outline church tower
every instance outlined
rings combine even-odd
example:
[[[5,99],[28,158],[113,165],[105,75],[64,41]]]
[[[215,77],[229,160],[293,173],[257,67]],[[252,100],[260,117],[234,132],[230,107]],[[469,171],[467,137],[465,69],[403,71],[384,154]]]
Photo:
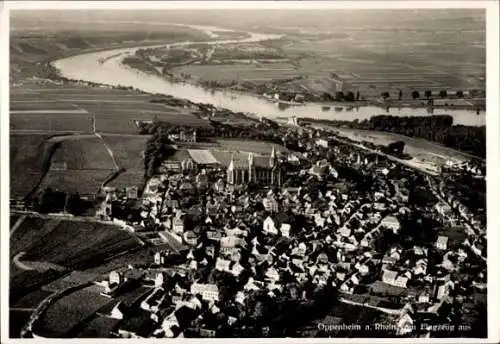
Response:
[[[271,185],[273,185],[280,186],[281,182],[281,172],[274,144],[273,146],[269,162],[270,166],[270,177]]]
[[[230,184],[234,184],[235,182],[235,174],[234,157],[234,153],[231,157],[231,160],[227,170],[227,183]]]
[[[256,170],[255,166],[253,153],[249,153],[248,160],[248,182],[252,182],[256,181]]]
[[[276,153],[275,146],[273,145],[271,154],[269,163],[270,165],[270,167],[275,167],[277,164],[277,158]]]

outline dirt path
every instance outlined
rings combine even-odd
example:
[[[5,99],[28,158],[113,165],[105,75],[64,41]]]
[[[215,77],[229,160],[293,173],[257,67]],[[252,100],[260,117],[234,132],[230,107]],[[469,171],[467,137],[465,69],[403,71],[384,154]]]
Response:
[[[21,262],[20,260],[27,252],[20,252],[14,257],[13,257],[12,261],[16,266],[22,270],[29,271],[35,270],[41,272],[49,270],[64,271],[67,269],[65,267],[60,265],[44,261],[29,261]]]
[[[10,236],[14,235],[13,234],[26,218],[27,216],[28,215],[24,215],[17,219],[17,220],[13,226],[12,227],[10,231]]]
[[[15,256],[13,257],[12,261],[19,269],[27,271],[35,270],[35,269],[27,265],[23,264],[20,260],[21,257],[25,255],[25,252],[20,252]]]
[[[103,138],[100,133],[95,133],[95,136],[99,138],[108,152],[112,160],[114,167],[116,171],[120,170],[120,166],[118,164],[116,160],[113,152],[109,146],[108,146]]]

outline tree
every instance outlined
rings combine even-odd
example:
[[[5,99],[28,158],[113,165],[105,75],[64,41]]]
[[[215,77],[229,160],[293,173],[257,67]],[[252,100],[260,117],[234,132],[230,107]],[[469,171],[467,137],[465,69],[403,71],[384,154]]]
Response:
[[[432,97],[432,91],[428,89],[425,91],[425,97],[428,99]]]
[[[327,92],[323,92],[320,97],[321,101],[330,101],[334,100],[334,99],[331,94],[330,94]]]
[[[403,94],[402,90],[399,90],[398,97],[399,101],[400,99],[401,101]]]
[[[413,91],[412,92],[412,97],[414,100],[420,98],[420,94],[419,91],[415,90]]]
[[[405,145],[404,141],[397,141],[392,143],[391,143],[387,146],[389,150],[390,151],[396,153],[401,153],[404,151],[404,147]]]
[[[390,96],[389,92],[385,91],[381,93],[381,96],[384,100],[390,97]]]
[[[344,98],[344,93],[341,91],[337,91],[335,95],[335,101],[342,101]]]
[[[446,98],[447,96],[447,91],[445,90],[441,90],[439,93],[440,98]]]
[[[345,97],[345,100],[351,102],[355,100],[355,96],[353,92],[349,91]]]
[[[357,102],[360,98],[360,94],[359,89],[356,93],[356,100]]]
[[[456,93],[457,98],[463,98],[464,96],[463,91],[461,90],[457,90]]]

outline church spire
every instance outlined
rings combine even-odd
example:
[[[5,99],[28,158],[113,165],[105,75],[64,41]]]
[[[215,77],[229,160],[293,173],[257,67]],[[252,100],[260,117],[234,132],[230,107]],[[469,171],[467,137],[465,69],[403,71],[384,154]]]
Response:
[[[235,183],[235,179],[234,162],[234,152],[231,156],[231,159],[229,165],[227,169],[227,183],[229,184],[233,184]]]
[[[277,161],[277,157],[275,147],[273,144],[270,158],[270,166],[273,167],[276,165]]]
[[[249,167],[253,167],[254,163],[254,158],[253,153],[250,152],[248,156],[248,165]]]
[[[234,170],[234,153],[232,153],[230,163],[228,167],[229,170]]]
[[[255,181],[256,176],[255,171],[254,159],[254,155],[251,151],[248,156],[248,178],[249,182]]]

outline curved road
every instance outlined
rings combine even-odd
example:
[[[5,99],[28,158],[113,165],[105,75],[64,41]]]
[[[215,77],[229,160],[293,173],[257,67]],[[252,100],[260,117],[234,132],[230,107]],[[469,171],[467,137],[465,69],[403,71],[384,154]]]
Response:
[[[35,269],[21,262],[20,259],[27,253],[25,252],[20,252],[15,256],[13,257],[12,262],[19,268],[26,271],[35,270]]]

